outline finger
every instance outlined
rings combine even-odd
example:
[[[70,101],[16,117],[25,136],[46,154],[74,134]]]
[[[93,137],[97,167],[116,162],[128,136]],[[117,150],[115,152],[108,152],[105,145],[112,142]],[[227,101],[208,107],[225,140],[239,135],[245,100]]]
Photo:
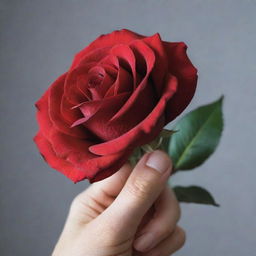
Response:
[[[122,190],[114,202],[103,214],[107,219],[111,218],[115,220],[114,225],[116,224],[120,230],[125,230],[127,227],[130,231],[132,227],[137,228],[143,216],[151,206],[164,188],[171,171],[171,162],[167,154],[158,150],[157,151],[144,155],[132,172]]]
[[[151,250],[143,255],[144,256],[168,256],[180,249],[184,244],[186,239],[184,230],[178,226],[177,226],[172,234],[155,247]]]
[[[102,212],[111,204],[122,189],[124,185],[132,170],[131,166],[129,164],[125,164],[118,172],[111,176],[101,181],[97,182],[93,184],[87,189],[78,195],[74,200],[72,204],[70,213],[71,217],[73,216],[77,218],[77,215],[82,215],[83,220],[84,222],[92,220],[96,217]]]
[[[131,165],[127,163],[117,172],[111,176],[105,179],[92,184],[90,187],[92,191],[101,191],[110,196],[111,197],[115,197],[119,194],[127,180],[132,171],[132,169]]]
[[[144,252],[148,251],[152,248],[156,246],[159,242],[163,240],[171,234],[174,230],[180,217],[180,208],[177,200],[172,190],[169,186],[166,186],[154,205],[155,210],[153,218],[150,221],[140,232],[139,237],[135,240],[134,244],[134,248],[139,251]]]

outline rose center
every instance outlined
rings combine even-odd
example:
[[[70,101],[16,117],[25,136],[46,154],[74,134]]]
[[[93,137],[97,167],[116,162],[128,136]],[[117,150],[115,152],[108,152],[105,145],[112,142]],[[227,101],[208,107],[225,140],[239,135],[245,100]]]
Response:
[[[94,88],[99,86],[102,82],[104,77],[103,74],[97,73],[99,74],[95,74],[91,75],[91,76],[88,80],[88,87],[90,88]]]

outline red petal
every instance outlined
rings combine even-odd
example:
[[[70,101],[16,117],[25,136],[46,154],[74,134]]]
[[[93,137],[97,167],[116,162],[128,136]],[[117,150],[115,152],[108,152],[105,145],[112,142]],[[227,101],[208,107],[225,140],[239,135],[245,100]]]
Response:
[[[79,109],[75,109],[72,104],[68,101],[67,100],[63,94],[61,101],[60,111],[61,115],[67,123],[72,123],[81,117],[81,113],[80,113]]]
[[[117,57],[111,54],[108,55],[98,63],[101,65],[107,65],[112,67],[117,70],[119,67],[119,62]]]
[[[117,56],[122,67],[127,66],[128,63],[128,67],[127,70],[131,70],[133,76],[133,80],[134,88],[134,90],[137,84],[136,81],[136,62],[134,54],[130,47],[127,45],[117,45],[111,49],[111,53],[116,56]],[[125,64],[126,62],[126,66]]]
[[[87,78],[89,70],[97,63],[92,62],[94,63],[89,63],[78,67],[67,73],[66,79],[64,85],[64,90],[63,94],[64,96],[73,106],[85,101],[86,100],[90,99],[90,93],[87,92]]]
[[[183,43],[172,43],[164,42],[165,50],[166,50],[169,62],[169,72],[177,77],[178,81],[178,86],[177,91],[170,101],[168,102],[166,110],[166,124],[173,120],[176,117],[185,109],[192,99],[195,92],[197,81],[197,69],[193,66],[186,53],[187,46]]]
[[[115,95],[126,92],[132,92],[133,90],[133,80],[129,72],[127,72],[124,68],[120,67],[119,70],[116,81],[115,80],[114,91],[114,95]]]
[[[132,152],[132,151],[127,149],[126,151],[123,151],[113,155],[103,156],[96,158],[95,159],[95,160],[89,160],[92,162],[96,160],[98,159],[98,166],[101,167],[100,171],[96,172],[94,172],[94,174],[89,177],[88,177],[91,183],[102,180],[112,175],[118,171],[128,160],[129,157]]]
[[[110,123],[113,123],[118,121],[125,120],[128,122],[134,122],[136,125],[140,121],[145,118],[145,117],[152,109],[155,104],[155,99],[153,90],[152,86],[148,81],[149,76],[154,66],[155,61],[155,57],[153,52],[151,48],[149,48],[146,44],[141,41],[136,40],[131,44],[131,48],[139,53],[144,60],[146,64],[146,73],[139,86],[135,90],[131,96],[120,110],[111,118]],[[127,117],[132,114],[134,118]],[[134,113],[137,113],[135,117]]]
[[[95,155],[88,151],[88,148],[93,142],[70,137],[64,134],[56,132],[51,133],[51,140],[52,148],[57,156],[57,157],[62,159],[66,159],[67,162],[72,164],[80,172],[76,171],[72,176],[73,180],[78,181],[87,178],[92,182],[105,178],[110,175],[117,171],[127,160],[131,152],[130,150],[125,151],[105,156],[99,156]],[[71,172],[68,174],[71,175]]]
[[[113,83],[112,86],[111,84],[105,94],[105,98],[108,97],[115,95],[116,95],[119,93],[127,92],[132,91],[132,78],[128,72],[120,66],[119,61],[119,60],[116,56],[110,55],[104,60],[103,64],[104,63],[112,63],[115,67],[117,70],[117,75],[116,79]]]
[[[80,125],[87,121],[89,118],[90,117],[84,117],[82,118],[81,118],[75,121],[71,126],[72,129],[74,127]]]
[[[70,163],[65,160],[61,158],[57,157],[51,145],[47,139],[45,138],[41,132],[39,132],[34,138],[34,140],[37,145],[40,152],[44,158],[47,163],[53,168],[62,173],[70,179],[75,182],[85,178],[85,176],[83,172],[81,172]]]
[[[117,75],[116,73],[114,77],[108,74],[110,73],[106,72],[106,74],[102,83],[102,84],[99,89],[101,91],[101,95],[104,97],[109,89],[112,85],[116,79]]]
[[[154,108],[157,102],[157,100],[155,96],[155,92],[151,83],[148,81],[146,86],[141,90],[140,94],[131,101],[130,100],[130,105],[124,104],[120,110],[108,121],[106,125],[114,127],[120,127],[125,126],[127,131],[131,129],[147,117]],[[129,100],[128,98],[127,103]],[[118,114],[121,113],[122,111],[122,114]]]
[[[122,29],[124,30],[114,31],[110,34],[102,35],[100,36],[84,49],[78,53],[76,55],[71,66],[71,69],[78,65],[85,55],[94,50],[97,49],[105,47],[111,47],[116,44],[127,44],[134,40],[139,39],[145,37],[128,30]]]
[[[111,65],[107,64],[100,63],[100,64],[105,70],[107,74],[114,79],[115,79],[117,75],[117,71],[116,68]]]
[[[79,106],[81,112],[83,113],[84,117],[84,118],[78,120],[84,120],[83,123],[90,119],[98,110],[99,110],[102,103],[102,101],[100,100],[96,101],[91,101],[85,102]],[[79,125],[77,124],[78,119],[73,125],[72,123],[72,127],[76,125]]]
[[[136,147],[147,143],[153,140],[159,133],[162,129],[164,125],[164,113],[166,106],[167,101],[172,97],[176,90],[177,86],[177,80],[174,76],[169,75],[167,79],[166,86],[163,93],[162,97],[156,106],[150,114],[140,123],[135,127],[123,135],[117,138],[110,141],[98,144],[90,147],[89,150],[95,154],[103,155],[112,154],[125,150],[132,148],[132,149]]]
[[[159,34],[158,33],[154,35],[153,36],[144,38],[143,41],[154,50],[154,53],[156,58],[154,67],[151,73],[152,78],[154,83],[154,87],[155,87],[159,97],[161,97],[163,89],[164,85],[165,87],[164,80],[165,76],[168,70],[168,61],[167,57],[163,43]]]
[[[36,103],[37,110],[38,110],[36,115],[39,126],[40,129],[45,137],[48,138],[50,129],[52,128],[52,123],[49,117],[48,110],[49,106],[48,105],[49,89],[50,90],[49,88],[43,95]]]
[[[85,159],[89,159],[94,157],[94,155],[87,150],[89,146],[93,145],[95,142],[87,140],[83,139],[75,138],[65,134],[61,133],[56,130],[51,130],[50,135],[49,141],[51,144],[57,156],[63,158],[67,159],[70,154],[77,154],[77,158]]]
[[[109,69],[106,65],[107,72],[104,67],[105,66],[100,64],[100,65],[95,66],[89,70],[88,75],[88,88],[92,96],[92,100],[99,100],[103,98],[106,93],[112,85],[114,81],[114,78],[112,77],[113,73],[110,75],[109,74],[107,71],[109,71]],[[96,78],[96,82],[98,82],[99,83],[94,85],[96,86],[90,86],[90,80],[92,80]],[[115,76],[115,78],[117,74],[114,74]],[[116,69],[115,72],[116,73]]]
[[[83,65],[85,65],[89,63],[97,63],[101,61],[104,57],[108,55],[111,48],[110,47],[106,47],[102,46],[102,47],[93,50],[89,52],[85,55],[81,59],[78,66]]]
[[[84,102],[74,107],[79,108],[82,113],[85,117],[78,120],[77,120],[72,124],[72,128],[73,127],[85,122],[95,115],[100,109],[103,109],[104,113],[104,117],[106,118],[109,116],[113,115],[112,111],[117,111],[130,94],[128,93],[123,93],[118,95],[98,100]],[[109,104],[112,107],[108,108]]]
[[[48,107],[49,115],[50,119],[54,126],[60,131],[71,136],[82,138],[84,138],[88,137],[88,135],[85,128],[83,127],[77,127],[71,128],[69,127],[73,124],[72,123],[68,123],[62,116],[60,111],[61,103],[62,98],[64,90],[64,84],[66,76],[66,74],[64,74],[55,81],[52,85],[49,90],[49,98],[48,96],[49,104],[49,109]],[[72,111],[74,110],[70,110],[68,111]]]
[[[119,124],[113,125],[108,125],[108,120],[122,107],[129,97],[131,93],[123,93],[115,96],[109,97],[102,100],[98,102],[88,102],[81,111],[88,111],[88,109],[90,113],[90,108],[93,107],[94,115],[88,120],[84,124],[85,127],[96,135],[103,140],[109,140],[115,138],[119,136],[128,130],[129,130],[129,122],[123,123],[120,126]],[[83,113],[87,116],[86,112]]]
[[[118,79],[119,67],[119,62],[117,57],[111,54],[107,56],[100,62],[100,65],[108,65],[113,67],[116,71],[116,75],[112,85],[110,85],[104,96],[105,98],[108,97],[113,96],[114,94],[115,89],[116,85],[116,80]]]

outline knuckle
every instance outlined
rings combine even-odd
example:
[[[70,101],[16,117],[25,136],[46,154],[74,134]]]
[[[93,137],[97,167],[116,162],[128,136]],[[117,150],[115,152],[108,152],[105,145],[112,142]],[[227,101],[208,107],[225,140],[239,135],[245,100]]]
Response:
[[[176,234],[177,244],[178,248],[180,248],[185,244],[186,238],[186,234],[184,230],[180,227],[177,227],[176,230]]]
[[[71,210],[72,208],[76,208],[79,203],[80,205],[81,198],[80,200],[80,195],[78,195],[72,200],[71,204],[71,208],[70,206]]]
[[[162,225],[157,225],[159,226],[155,228],[157,229],[156,232],[159,237],[166,237],[175,232],[176,232],[176,221],[175,223],[171,223],[168,225],[167,225],[163,223]]]
[[[133,182],[129,185],[128,185],[127,189],[130,194],[136,197],[138,197],[142,199],[145,199],[150,191],[151,186],[150,182],[142,177],[136,177]]]
[[[173,216],[172,220],[171,218],[169,224],[165,223],[167,222],[161,224],[160,226],[159,224],[155,227],[157,231],[155,232],[159,235],[157,236],[165,237],[173,233],[178,232],[176,231],[177,227],[177,223],[179,218],[178,213],[177,216]]]
[[[171,225],[167,226],[163,226],[161,229],[157,230],[159,231],[157,232],[159,237],[166,237],[172,233],[175,227]]]
[[[72,213],[77,212],[79,208],[80,208],[82,203],[81,200],[81,196],[79,195],[77,195],[73,200],[71,203],[70,208],[70,212]]]
[[[162,232],[161,233],[165,236],[169,235],[169,234],[173,233],[174,229],[175,229],[175,225],[168,225],[170,226],[166,226],[162,228]]]
[[[74,213],[79,212],[84,209],[85,209],[89,200],[89,198],[85,193],[81,193],[79,194],[75,197],[71,203],[70,208],[70,212]]]

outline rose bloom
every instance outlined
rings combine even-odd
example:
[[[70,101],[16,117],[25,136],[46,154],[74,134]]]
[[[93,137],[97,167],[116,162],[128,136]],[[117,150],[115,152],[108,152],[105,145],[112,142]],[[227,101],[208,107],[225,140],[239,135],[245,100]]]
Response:
[[[88,46],[75,55],[72,65],[67,72],[62,75],[53,83],[36,104],[37,110],[37,118],[39,125],[39,131],[34,139],[41,154],[51,167],[59,171],[75,182],[87,179],[91,182],[99,181],[115,173],[128,159],[135,148],[151,142],[160,133],[164,126],[180,114],[190,102],[194,94],[197,80],[197,71],[190,61],[186,54],[186,45],[182,42],[163,42],[159,34],[148,37],[123,29],[99,37]]]

